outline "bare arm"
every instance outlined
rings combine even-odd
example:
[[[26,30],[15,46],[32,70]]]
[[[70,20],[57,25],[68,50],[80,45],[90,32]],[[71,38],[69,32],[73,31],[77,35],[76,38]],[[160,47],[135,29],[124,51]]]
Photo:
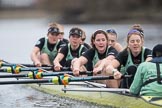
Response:
[[[115,59],[113,59],[111,63],[112,64],[109,64],[106,68],[106,74],[110,75],[114,75],[115,79],[120,79],[122,75],[117,69],[120,65],[119,61],[118,61]]]
[[[118,43],[117,42],[114,46],[115,49],[119,52],[121,52],[123,49],[122,45]]]
[[[65,56],[61,53],[58,53],[53,62],[54,66],[54,70],[58,71],[61,70],[61,66],[62,67],[60,63],[60,62],[64,57]]]
[[[81,56],[79,58],[74,61],[71,62],[73,62],[72,65],[73,74],[76,76],[79,76],[80,67],[87,63],[88,61],[85,57]]]
[[[42,65],[39,58],[40,54],[40,49],[38,47],[34,47],[31,54],[31,60],[33,61],[34,65],[39,66],[41,66]]]
[[[105,59],[98,61],[94,67],[93,72],[95,74],[99,73],[98,72],[103,70],[105,66],[110,64],[111,62],[115,57],[112,55],[110,55],[105,58]]]

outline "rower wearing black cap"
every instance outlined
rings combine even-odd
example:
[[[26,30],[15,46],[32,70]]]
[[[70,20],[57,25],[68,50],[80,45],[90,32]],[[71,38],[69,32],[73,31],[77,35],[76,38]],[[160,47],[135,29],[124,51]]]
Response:
[[[53,62],[54,64],[54,70],[60,70],[62,66],[63,67],[71,67],[71,61],[76,58],[80,57],[87,49],[84,45],[81,44],[83,32],[80,28],[76,27],[74,28],[72,28],[69,33],[69,44],[65,45],[67,46],[62,47],[58,54],[54,60]],[[63,60],[65,60],[64,64],[62,65],[59,63]]]
[[[53,61],[57,54],[59,49],[65,44],[61,41],[60,41],[58,36],[60,32],[58,27],[56,26],[54,26],[50,25],[47,32],[47,37],[43,37],[38,40],[33,49],[31,55],[31,59],[36,66],[47,65],[53,65]]]

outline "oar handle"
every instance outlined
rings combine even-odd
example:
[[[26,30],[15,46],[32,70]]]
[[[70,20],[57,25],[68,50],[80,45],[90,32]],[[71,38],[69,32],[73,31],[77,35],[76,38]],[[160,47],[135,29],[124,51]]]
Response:
[[[81,71],[80,70],[79,75],[88,75],[89,76],[93,74],[93,72],[91,71]]]
[[[71,68],[69,67],[63,67],[62,66],[61,71],[71,71]]]
[[[36,65],[32,64],[20,64],[27,67],[38,67]],[[41,67],[39,68],[46,67],[54,67],[51,65],[41,65]]]
[[[79,75],[84,75],[93,76],[93,71],[81,71],[80,70]],[[100,71],[98,72],[97,73],[97,74],[101,74],[101,71]]]

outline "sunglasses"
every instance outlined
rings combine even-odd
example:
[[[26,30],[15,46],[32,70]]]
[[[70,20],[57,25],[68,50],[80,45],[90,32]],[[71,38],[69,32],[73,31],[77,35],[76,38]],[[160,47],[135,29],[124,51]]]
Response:
[[[59,34],[64,35],[64,32],[60,32]]]
[[[74,38],[80,38],[80,36],[76,35],[70,35]]]
[[[60,34],[58,33],[51,33],[52,36],[58,36]]]

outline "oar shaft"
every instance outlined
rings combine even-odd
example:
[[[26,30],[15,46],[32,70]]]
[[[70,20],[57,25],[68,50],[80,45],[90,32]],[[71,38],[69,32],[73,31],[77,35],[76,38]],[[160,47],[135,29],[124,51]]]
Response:
[[[48,83],[52,82],[51,79],[43,79],[39,80],[35,79],[36,80],[23,80],[9,81],[0,81],[0,85],[14,84],[25,84],[38,83]]]
[[[39,78],[39,79],[46,76],[58,76],[66,74],[71,75],[73,75],[73,72],[69,71],[65,71],[61,72],[54,72],[46,73],[44,72],[35,74],[38,76],[35,78]],[[92,74],[92,71],[83,71],[78,74],[83,75],[88,75],[88,76]]]
[[[28,77],[28,75],[26,74],[13,74],[9,75],[0,75],[0,78],[9,78],[22,77]]]
[[[27,68],[22,68],[19,70],[24,71],[34,71],[44,69],[42,70],[52,71],[56,72],[56,70],[53,70],[53,67],[31,67]],[[70,71],[70,68],[68,67],[63,67],[62,66],[61,71]]]
[[[38,67],[36,65],[32,64],[20,64],[27,67]],[[40,67],[54,67],[51,65],[43,65]]]
[[[12,74],[8,75],[10,74],[4,75],[0,75],[0,78],[7,78],[22,77],[27,77],[36,79],[40,79],[44,77],[51,76],[58,76],[66,74],[71,75],[73,75],[73,72],[69,71],[64,71],[62,72],[47,72],[49,73],[41,72],[29,72],[26,74]],[[83,71],[85,72],[80,72],[80,75],[86,75],[88,73],[89,74],[92,72],[88,71],[87,72]],[[24,68],[27,69],[28,71],[28,68]]]
[[[2,66],[20,66],[33,67],[38,67],[36,65],[32,64],[20,64],[16,63],[18,64],[14,63],[10,63],[6,62],[8,63],[2,63]],[[46,68],[50,68],[54,66],[51,65],[42,65],[41,68],[43,67]]]
[[[0,65],[8,67],[15,66],[26,67],[34,69],[42,69],[49,70],[53,70],[53,66],[51,65],[43,65],[40,67],[38,67],[33,64],[15,64],[7,63],[3,63]],[[70,67],[62,67],[61,70],[63,71],[66,70],[64,71],[71,70]],[[25,69],[24,71],[26,71]],[[22,71],[23,71],[23,70],[22,69]],[[54,71],[55,71],[55,70],[54,69]]]
[[[57,76],[66,74],[73,75],[73,72],[65,71],[63,72],[57,72],[45,73],[41,73],[42,77],[47,76]]]
[[[20,68],[20,71],[35,71],[39,70],[39,68],[35,67],[31,67],[29,68]],[[52,70],[52,68],[50,67],[40,67],[43,69],[48,70]],[[40,69],[40,70],[41,70],[42,69]]]
[[[69,82],[85,81],[100,80],[106,80],[113,79],[113,76],[95,76],[81,77],[70,77],[64,76],[66,77],[62,76],[56,76],[50,79],[41,79],[37,80],[39,79],[25,80],[11,81],[0,81],[0,85],[9,84],[21,84],[36,83],[46,83],[61,84],[65,85],[69,84]]]
[[[114,77],[112,76],[92,76],[94,77],[88,76],[90,77],[77,77],[69,78],[69,82],[80,81],[86,81],[99,80],[103,80],[114,79]]]
[[[36,83],[46,83],[61,84],[65,84],[65,83],[62,82],[68,82],[66,84],[67,84],[70,82],[78,81],[82,81],[97,80],[95,79],[100,80],[109,79],[109,77],[100,77],[102,76],[98,77],[93,78],[95,77],[72,77],[72,78],[60,76],[56,76],[50,79],[37,79],[27,80],[23,80],[9,81],[0,81],[0,85],[9,84],[21,84]]]
[[[0,72],[7,72],[7,69],[0,69]]]

